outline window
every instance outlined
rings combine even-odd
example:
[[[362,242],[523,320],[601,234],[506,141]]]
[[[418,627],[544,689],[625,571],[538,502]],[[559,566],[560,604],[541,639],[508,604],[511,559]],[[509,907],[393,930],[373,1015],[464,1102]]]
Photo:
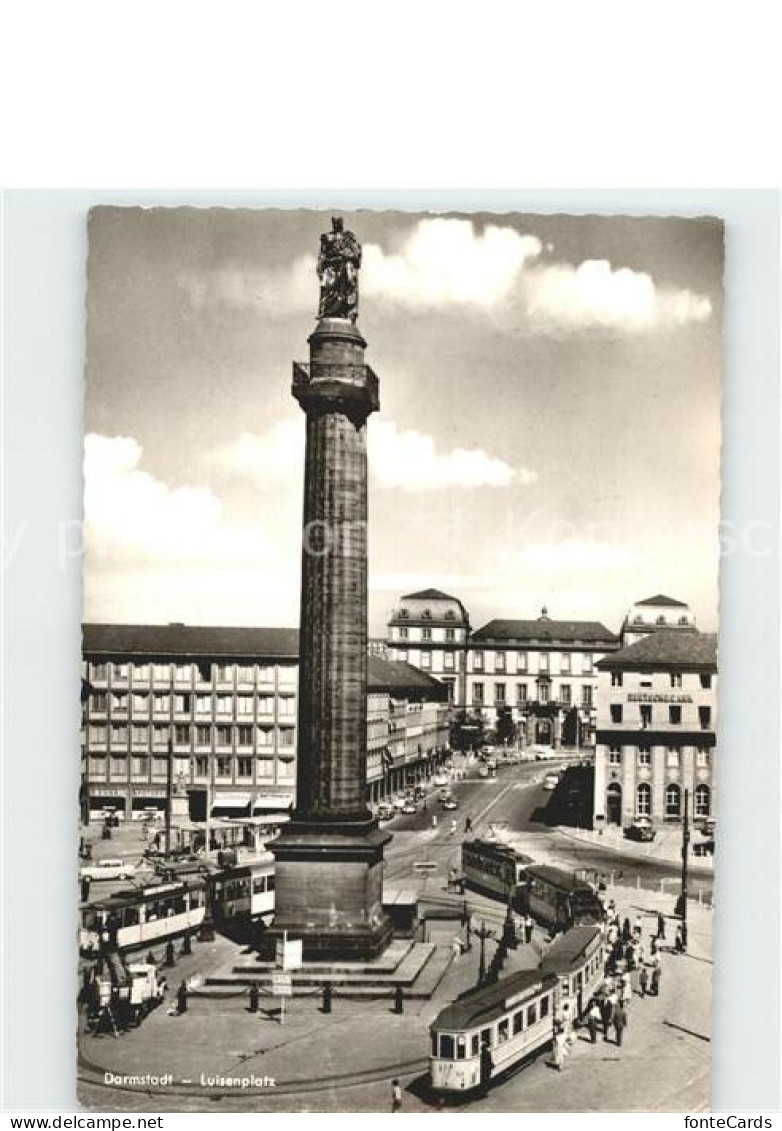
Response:
[[[169,727],[162,725],[154,725],[152,729],[153,731],[153,745],[165,745],[168,743],[169,735]]]
[[[472,660],[472,670],[475,672],[482,672],[484,669],[484,658],[482,652],[474,652]]]
[[[651,787],[648,782],[643,782],[638,785],[636,792],[636,811],[638,816],[650,816],[651,812]]]
[[[258,747],[273,747],[274,743],[273,738],[273,730],[269,727],[259,727],[257,729]]]
[[[455,658],[453,652],[444,652],[444,670],[449,671],[455,671]]]
[[[168,759],[164,757],[152,757],[152,773],[153,777],[166,777],[168,770]]]
[[[504,652],[497,652],[495,655],[495,671],[500,672],[506,672],[506,656]]]
[[[700,684],[702,688],[706,689],[710,689],[712,685],[712,678],[711,674],[700,674]]]
[[[432,631],[430,627],[424,627],[422,630],[422,639],[427,641],[431,641],[432,637]]]
[[[231,777],[231,757],[218,757],[216,760],[216,773],[218,777]]]
[[[524,1011],[519,1009],[513,1016],[513,1035],[516,1035],[523,1030],[523,1023]]]
[[[710,813],[710,789],[706,784],[701,784],[696,787],[694,797],[694,812],[696,817],[708,817]]]
[[[219,725],[215,727],[216,733],[216,744],[219,746],[227,746],[231,745],[232,735],[231,733],[232,727],[224,725]]]
[[[445,639],[448,641],[455,641],[456,638],[455,633],[455,629],[451,628],[446,628],[445,633]]]
[[[669,705],[669,723],[672,725],[676,725],[681,724],[682,718],[682,710],[680,705]]]
[[[273,715],[274,711],[274,696],[269,695],[258,696],[258,712],[262,715]]]
[[[681,751],[679,746],[668,746],[666,754],[666,766],[669,768],[678,768],[680,765],[680,757]]]
[[[616,687],[621,687],[623,684],[623,672],[611,672],[611,686]]]
[[[582,674],[592,674],[593,670],[593,658],[591,654],[584,653],[582,657]]]
[[[162,694],[158,693],[153,696],[153,709],[156,714],[169,714],[171,700],[169,694]]]
[[[188,664],[176,664],[174,670],[175,680],[178,682],[189,682],[192,675],[192,667]]]
[[[582,706],[587,707],[591,707],[593,702],[593,689],[591,685],[586,685],[582,687]]]
[[[522,705],[526,704],[528,696],[527,684],[523,683],[517,685],[517,704]]]
[[[499,1020],[497,1028],[497,1043],[500,1044],[508,1040],[510,1034],[509,1032],[510,1018],[506,1017]]]
[[[696,747],[696,766],[699,768],[708,768],[710,764],[710,757],[708,749],[704,747]]]
[[[147,726],[139,724],[134,724],[131,729],[131,738],[133,743],[136,744],[147,745],[149,737],[149,730]]]
[[[107,679],[107,663],[93,663],[90,667],[92,678],[97,681],[103,681]]]
[[[562,674],[570,674],[571,670],[571,657],[569,653],[564,653],[561,655],[560,670]]]
[[[272,759],[268,758],[260,758],[256,760],[257,768],[257,777],[266,779],[274,777],[274,763]]]
[[[537,1019],[537,1008],[536,1003],[533,1003],[527,1008],[526,1023],[528,1027],[536,1023]]]
[[[666,789],[665,794],[665,813],[667,818],[678,818],[681,813],[681,791],[679,786],[674,783],[670,783]]]
[[[560,684],[560,699],[563,705],[571,705],[571,684]]]
[[[701,729],[709,729],[711,722],[711,708],[707,706],[700,706],[698,709],[700,725]]]
[[[652,689],[652,680],[641,680],[639,683],[640,688],[645,689]]]
[[[128,737],[128,729],[127,724],[114,724],[111,728],[111,743],[119,745],[127,743]]]
[[[236,704],[237,716],[252,717],[254,712],[253,698],[249,695],[242,695],[237,697]]]
[[[146,694],[142,694],[134,693],[132,696],[132,709],[135,714],[147,714],[149,709],[149,696]]]
[[[197,756],[194,761],[195,765],[195,777],[204,778],[208,776],[209,764],[208,758],[203,756]]]
[[[233,701],[231,696],[223,695],[218,695],[216,699],[216,711],[217,715],[226,715],[230,716],[232,712]]]
[[[527,672],[528,668],[528,660],[526,652],[519,652],[517,655],[517,670],[520,672]]]
[[[539,673],[548,673],[549,669],[549,657],[548,653],[539,653],[538,668]]]
[[[400,662],[408,662],[408,651],[405,649],[399,651],[398,655]]]
[[[149,759],[145,756],[140,756],[136,755],[131,758],[131,772],[133,777],[138,778],[147,778],[149,771]]]
[[[237,681],[244,683],[250,683],[253,681],[254,671],[253,666],[243,665],[237,666]]]
[[[126,663],[115,663],[113,666],[113,675],[115,680],[127,680],[129,673],[129,665]]]
[[[211,744],[211,727],[207,725],[197,725],[195,729],[195,737],[196,745],[202,746]]]
[[[89,773],[91,778],[96,779],[106,778],[107,760],[105,756],[90,756],[89,761]]]
[[[241,725],[237,727],[237,742],[239,746],[252,746],[252,736],[253,728],[249,725]]]
[[[538,685],[538,698],[541,703],[545,703],[549,701],[549,696],[550,688],[548,682],[540,682]]]
[[[449,620],[455,620],[455,613],[453,609],[447,609],[445,613],[444,619]]]
[[[621,765],[622,759],[622,750],[621,746],[613,745],[609,747],[609,765]]]
[[[455,1045],[453,1036],[442,1034],[440,1036],[440,1057],[443,1059],[455,1059]]]
[[[289,718],[295,717],[296,713],[296,702],[294,696],[280,696],[278,703],[278,713],[280,717]]]
[[[621,723],[623,719],[623,706],[620,704],[610,704],[610,714],[611,722],[615,724],[617,723]]]
[[[549,1008],[550,1000],[549,996],[544,996],[540,1001],[540,1019],[545,1018],[549,1013]]]
[[[270,666],[261,666],[259,669],[259,681],[262,683],[274,683],[274,669]]]
[[[482,705],[484,701],[484,684],[481,682],[473,683],[472,692],[472,701],[474,705]]]
[[[170,666],[167,664],[153,664],[152,671],[153,679],[163,681],[167,681],[170,677]]]
[[[651,764],[651,748],[644,746],[640,746],[638,749],[638,765],[647,766]]]
[[[640,707],[640,720],[642,728],[647,728],[651,726],[652,722],[652,708],[651,704],[642,704]]]
[[[664,625],[666,624],[666,620],[665,616],[661,615],[659,615],[656,619],[656,624],[659,625]]]
[[[448,699],[449,703],[453,703],[454,699],[455,689],[455,679],[443,679],[442,681],[446,687],[448,692]]]
[[[133,664],[133,681],[143,682],[149,680],[150,668],[149,664]]]
[[[181,745],[190,743],[190,727],[186,725],[176,725],[174,729],[175,732],[174,737],[175,743]]]
[[[216,677],[218,682],[232,682],[233,672],[232,665],[218,664],[220,665],[216,665]]]
[[[281,747],[292,747],[294,744],[294,727],[280,727],[279,732],[279,743]]]
[[[173,704],[175,713],[184,714],[189,714],[191,710],[192,698],[189,693],[180,693],[174,695],[174,700]]]
[[[398,633],[399,638],[406,640],[409,638],[409,629],[406,627],[400,627]]]
[[[252,778],[252,758],[248,757],[239,757],[237,760],[237,777],[242,778]]]
[[[278,760],[277,765],[277,776],[278,780],[292,780],[295,776],[295,765],[293,761]]]
[[[88,733],[90,743],[101,744],[107,742],[107,726],[103,724],[91,724]]]
[[[420,659],[420,666],[422,670],[431,670],[432,664],[431,652],[425,650],[421,652]]]
[[[671,688],[682,688],[682,677],[681,673],[670,673],[670,684]]]
[[[494,688],[495,704],[500,705],[504,705],[506,701],[506,683],[495,683]]]

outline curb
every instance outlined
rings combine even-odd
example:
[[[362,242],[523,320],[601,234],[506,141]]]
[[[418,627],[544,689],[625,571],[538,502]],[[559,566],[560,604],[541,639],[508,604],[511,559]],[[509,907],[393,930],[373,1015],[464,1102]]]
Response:
[[[633,850],[632,841],[628,845],[622,844],[621,847],[600,842],[597,838],[587,837],[567,826],[555,826],[557,832],[573,842],[616,856],[625,856],[641,863],[646,862],[675,865],[681,865],[681,856],[672,857],[655,855],[650,853],[643,854]],[[713,879],[715,874],[714,865],[708,866],[690,859],[688,863],[688,871],[693,875],[703,878]]]

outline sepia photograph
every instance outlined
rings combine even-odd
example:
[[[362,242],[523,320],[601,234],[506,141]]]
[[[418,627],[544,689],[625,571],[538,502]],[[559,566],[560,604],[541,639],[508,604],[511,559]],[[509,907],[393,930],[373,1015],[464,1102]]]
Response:
[[[78,918],[77,1093],[87,1110],[133,1112],[701,1112],[710,1110],[714,883],[720,836],[718,643],[724,227],[719,217],[353,210],[326,200],[316,209],[96,206],[89,212],[87,257],[83,601],[79,770]]]

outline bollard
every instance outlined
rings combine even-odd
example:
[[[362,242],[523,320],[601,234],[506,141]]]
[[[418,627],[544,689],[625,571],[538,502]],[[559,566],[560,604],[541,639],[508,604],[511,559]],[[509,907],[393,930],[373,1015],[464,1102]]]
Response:
[[[184,936],[181,954],[185,956],[192,954],[191,934],[187,931]]]
[[[165,951],[165,956],[164,965],[167,967],[171,967],[175,965],[175,954],[173,942],[169,941],[166,946]]]

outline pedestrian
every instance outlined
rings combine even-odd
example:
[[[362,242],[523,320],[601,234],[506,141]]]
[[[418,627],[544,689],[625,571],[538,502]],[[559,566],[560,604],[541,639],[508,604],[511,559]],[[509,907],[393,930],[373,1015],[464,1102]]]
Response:
[[[402,985],[396,985],[394,992],[394,1010],[396,1014],[403,1014],[404,1010],[404,991]]]
[[[524,921],[524,931],[525,943],[529,944],[532,942],[534,923],[530,915],[527,914]]]
[[[659,964],[652,968],[650,992],[652,996],[658,996],[661,976],[661,970]]]
[[[456,834],[458,826],[456,819],[452,819],[450,825],[450,835],[452,836]]]
[[[609,1029],[613,1020],[613,1010],[612,995],[607,993],[603,998],[600,1004],[600,1011],[603,1024],[603,1038],[607,1043],[608,1037]]]
[[[622,938],[625,943],[629,942],[631,937],[631,931],[630,920],[626,917],[623,922],[622,929]]]
[[[86,904],[89,900],[90,886],[90,880],[89,876],[84,876],[81,881],[81,901]]]
[[[600,1008],[596,999],[593,999],[587,1015],[587,1026],[592,1044],[596,1044],[598,1029],[602,1018]]]
[[[322,997],[322,1012],[325,1014],[330,1014],[332,1010],[332,1002],[333,990],[330,983],[326,983],[323,988]]]
[[[260,993],[258,984],[257,982],[253,982],[250,988],[249,995],[249,1011],[252,1013],[257,1013],[259,1008]]]
[[[628,969],[631,970],[635,968],[636,964],[636,955],[635,948],[630,944],[625,948],[624,955]]]
[[[655,936],[652,936],[650,942],[650,958],[656,956],[658,952],[658,948],[657,939]]]
[[[146,963],[152,966],[156,966],[156,960],[153,952],[150,950],[146,957]]]
[[[678,955],[684,952],[684,942],[682,929],[680,925],[676,928],[675,945],[675,951]]]
[[[181,1015],[188,1011],[188,991],[186,981],[183,979],[178,988],[176,997],[177,1001],[177,1013]]]
[[[170,941],[166,944],[165,953],[164,966],[171,967],[175,965],[175,954],[173,941],[169,940]]]
[[[641,997],[645,997],[648,989],[649,981],[649,976],[645,967],[642,967],[639,975],[639,991]]]
[[[559,1029],[555,1034],[552,1050],[553,1054],[552,1061],[553,1066],[559,1071],[563,1069],[568,1050],[567,1037],[564,1029]]]
[[[398,1079],[394,1079],[392,1082],[392,1105],[391,1112],[395,1113],[400,1111],[402,1106],[402,1093],[400,1083]]]
[[[452,945],[453,959],[455,963],[460,957],[462,952],[461,942],[458,938],[454,938]]]
[[[664,940],[666,936],[665,933],[665,918],[661,911],[657,917],[657,938]]]
[[[623,1033],[627,1025],[627,1014],[623,1005],[620,1003],[614,1012],[613,1022],[616,1036],[616,1044],[621,1047],[623,1038]]]
[[[465,822],[465,833],[470,833],[472,830],[472,819],[468,816]]]
[[[422,810],[425,814],[427,811],[427,801],[425,796],[423,800]]]
[[[612,920],[616,917],[616,907],[615,902],[613,898],[611,898],[608,903],[607,908],[607,913],[608,917]]]
[[[480,1056],[480,1083],[482,1092],[485,1094],[490,1083],[494,1065],[489,1044],[488,1038],[485,1038],[482,1045]]]

